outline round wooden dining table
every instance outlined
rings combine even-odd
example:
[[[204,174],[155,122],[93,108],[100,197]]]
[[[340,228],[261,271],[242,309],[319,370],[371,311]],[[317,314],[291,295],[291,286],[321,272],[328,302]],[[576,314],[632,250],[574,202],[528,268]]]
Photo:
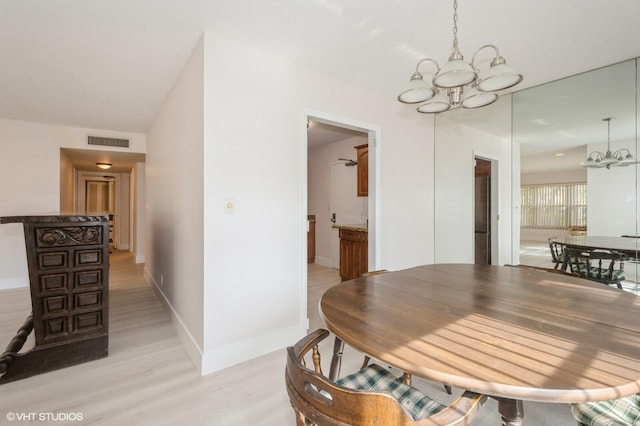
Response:
[[[497,398],[504,425],[521,425],[524,417],[523,400],[566,403],[616,399],[640,392],[640,298],[632,294],[575,277],[536,270],[504,266],[488,266],[465,264],[433,264],[351,280],[332,287],[321,298],[320,311],[328,329],[336,335],[332,370],[339,367],[340,345],[345,343],[366,354],[413,375]]]

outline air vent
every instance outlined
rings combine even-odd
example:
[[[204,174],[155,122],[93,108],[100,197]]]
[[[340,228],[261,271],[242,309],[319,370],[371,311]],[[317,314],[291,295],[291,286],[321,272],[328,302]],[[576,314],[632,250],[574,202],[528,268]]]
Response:
[[[115,147],[129,148],[129,139],[122,139],[102,137],[88,136],[88,145],[95,145]]]

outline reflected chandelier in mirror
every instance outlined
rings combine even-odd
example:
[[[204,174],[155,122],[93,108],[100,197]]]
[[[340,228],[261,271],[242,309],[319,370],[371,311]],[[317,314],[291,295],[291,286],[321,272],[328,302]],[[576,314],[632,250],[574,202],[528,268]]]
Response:
[[[583,165],[590,168],[605,168],[610,169],[612,165],[616,167],[623,167],[638,163],[628,149],[624,148],[618,150],[612,153],[610,146],[610,128],[612,117],[601,119],[607,122],[607,149],[606,153],[599,151],[592,151]]]

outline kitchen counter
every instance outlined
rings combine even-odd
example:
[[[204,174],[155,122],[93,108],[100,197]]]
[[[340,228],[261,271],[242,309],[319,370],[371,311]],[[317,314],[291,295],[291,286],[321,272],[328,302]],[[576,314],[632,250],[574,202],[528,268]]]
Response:
[[[355,231],[364,232],[368,232],[368,228],[367,224],[346,224],[344,225],[333,225],[332,228],[348,230]]]

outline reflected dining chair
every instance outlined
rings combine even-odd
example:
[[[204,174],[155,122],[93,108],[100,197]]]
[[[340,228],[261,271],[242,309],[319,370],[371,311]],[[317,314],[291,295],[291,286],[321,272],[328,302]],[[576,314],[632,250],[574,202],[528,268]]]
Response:
[[[438,403],[417,389],[406,384],[386,369],[376,364],[372,364],[334,382],[328,379],[322,372],[320,352],[317,345],[330,334],[328,330],[318,329],[305,337],[292,346],[287,348],[287,361],[285,373],[286,386],[290,401],[295,413],[297,426],[314,425],[396,425],[400,426],[421,425],[468,425],[474,419],[487,396],[469,392],[465,392],[448,406]],[[307,363],[313,366],[313,370],[307,367]]]
[[[565,256],[564,249],[563,245],[559,243],[553,238],[549,238],[548,241],[549,246],[553,263],[555,264],[554,269],[562,268],[565,264]]]
[[[578,273],[580,277],[608,285],[615,284],[619,289],[623,288],[621,282],[625,279],[624,266],[625,255],[616,251],[604,250],[590,250],[567,246],[565,252],[570,271],[574,273]]]
[[[578,425],[583,426],[600,426],[623,425],[636,425],[640,424],[640,395],[636,394],[630,396],[614,400],[573,404],[571,406],[572,415],[578,421]]]

